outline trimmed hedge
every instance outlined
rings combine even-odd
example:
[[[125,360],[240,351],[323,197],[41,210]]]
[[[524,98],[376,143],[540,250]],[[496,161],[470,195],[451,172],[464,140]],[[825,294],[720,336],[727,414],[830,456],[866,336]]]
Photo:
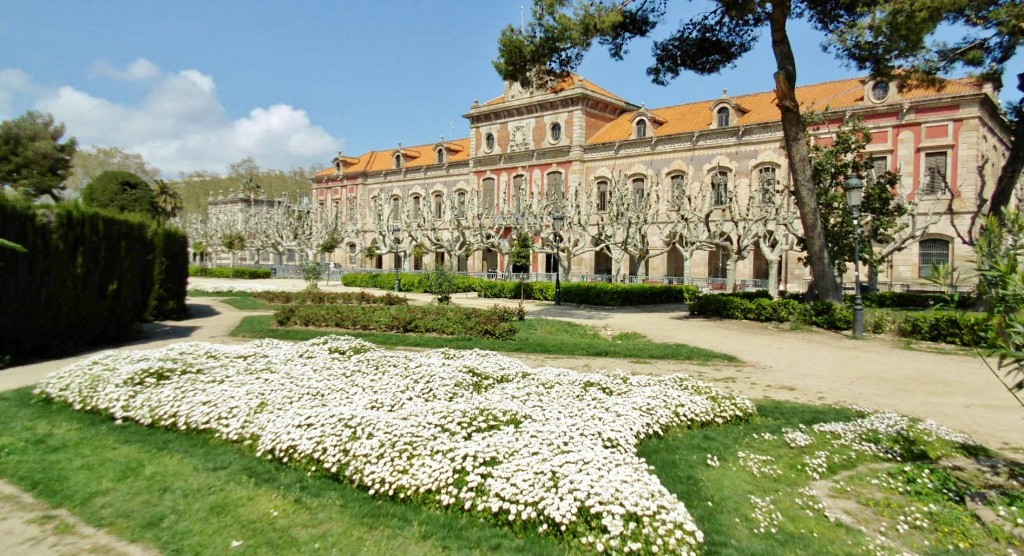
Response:
[[[489,309],[470,309],[448,305],[411,306],[407,305],[376,306],[356,305],[287,305],[275,313],[274,319],[277,326],[328,328],[398,333],[433,334],[448,336],[471,336],[504,340],[512,340],[519,330],[513,323],[526,317],[523,311],[513,308],[493,307]]]
[[[0,237],[26,247],[26,253],[0,248],[0,268],[3,278],[0,288],[0,356],[26,357],[54,355],[127,338],[138,321],[185,317],[186,313],[187,261],[186,240],[183,233],[138,216],[120,216],[72,204],[39,207],[0,194]]]
[[[690,316],[715,317],[720,318],[750,320],[762,322],[787,322],[794,321],[831,330],[844,330],[852,327],[852,309],[847,306],[824,302],[815,302],[806,304],[790,299],[775,300],[752,292],[742,292],[734,294],[707,294],[698,296],[689,306]]]
[[[265,279],[273,277],[270,269],[238,267],[202,267],[194,265],[188,267],[188,275],[198,277],[225,278],[248,279]]]
[[[871,333],[882,334],[887,333],[918,340],[943,343],[968,347],[992,348],[997,347],[992,340],[992,329],[989,317],[983,313],[969,313],[945,311],[931,311],[915,313],[900,313],[889,311],[874,311],[866,314],[865,329]]]
[[[688,285],[680,286],[575,282],[562,283],[562,301],[571,304],[606,306],[625,306],[672,303],[687,303],[696,298],[699,292],[698,288]],[[520,299],[554,301],[555,287],[554,282],[497,281],[457,275],[455,293],[477,292],[481,298]],[[394,285],[394,274],[384,273],[350,273],[342,276],[342,282],[345,286],[384,289],[392,289]],[[401,274],[401,291],[416,293],[436,293],[429,290],[422,274]]]
[[[851,330],[853,322],[852,306],[821,302],[802,303],[792,299],[782,299],[776,300],[760,298],[749,300],[740,294],[707,294],[701,296],[689,306],[691,316],[711,317],[750,320],[764,322],[797,322],[830,330]],[[883,310],[871,310],[865,316],[865,331],[876,334],[890,334],[917,340],[983,348],[994,347],[991,337],[991,325],[986,314],[942,311],[902,312]]]
[[[408,305],[408,299],[388,292],[380,296],[376,296],[365,292],[328,292],[321,290],[303,290],[301,291],[260,291],[252,293],[252,297],[274,304],[319,305],[342,304],[365,305]]]
[[[882,292],[868,293],[862,296],[865,307],[874,308],[914,308],[927,309],[947,304],[947,298],[943,293]],[[959,294],[956,309],[971,309],[977,303],[977,296],[970,294]],[[845,302],[852,305],[854,301],[854,295],[844,295]]]

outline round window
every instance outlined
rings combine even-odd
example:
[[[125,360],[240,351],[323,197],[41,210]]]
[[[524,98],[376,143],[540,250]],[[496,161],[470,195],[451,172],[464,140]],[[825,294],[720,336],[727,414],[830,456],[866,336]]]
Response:
[[[886,81],[877,81],[872,85],[871,96],[875,102],[882,102],[888,97],[890,89],[890,84]]]
[[[485,137],[485,147],[486,151],[492,151],[495,146],[495,138],[492,133],[488,133]]]
[[[550,133],[551,141],[555,143],[559,142],[561,138],[562,133],[562,129],[561,124],[556,122],[550,125]]]

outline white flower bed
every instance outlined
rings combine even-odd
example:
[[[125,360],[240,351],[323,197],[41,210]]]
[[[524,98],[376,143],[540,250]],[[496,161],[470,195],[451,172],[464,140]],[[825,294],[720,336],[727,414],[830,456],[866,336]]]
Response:
[[[489,352],[441,350],[416,353],[386,351],[352,338],[334,336],[296,344],[265,339],[242,346],[182,344],[147,352],[105,352],[53,374],[36,391],[79,409],[97,411],[149,425],[212,431],[226,439],[254,442],[260,454],[335,474],[380,496],[428,498],[443,506],[492,515],[559,535],[598,551],[691,553],[704,539],[682,502],[664,488],[636,452],[639,441],[668,427],[722,423],[751,414],[755,407],[745,398],[727,395],[687,376],[653,377],[622,374],[585,374],[550,367],[531,369],[520,361]]]
[[[208,281],[198,281],[193,283],[193,279],[190,279],[189,289],[197,290],[209,293],[225,293],[248,292],[273,291],[296,291],[295,287],[290,288],[273,285],[240,282],[234,283],[227,283]]]

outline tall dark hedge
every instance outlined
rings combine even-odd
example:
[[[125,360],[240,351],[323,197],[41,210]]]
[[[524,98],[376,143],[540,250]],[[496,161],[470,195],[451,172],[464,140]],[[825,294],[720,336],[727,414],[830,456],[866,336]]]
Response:
[[[187,261],[186,240],[182,233],[140,217],[123,217],[73,205],[38,207],[17,201],[0,194],[0,237],[24,246],[26,253],[0,247],[0,360],[5,356],[17,358],[54,355],[126,338],[139,321],[184,317],[186,313],[184,301],[187,284]]]

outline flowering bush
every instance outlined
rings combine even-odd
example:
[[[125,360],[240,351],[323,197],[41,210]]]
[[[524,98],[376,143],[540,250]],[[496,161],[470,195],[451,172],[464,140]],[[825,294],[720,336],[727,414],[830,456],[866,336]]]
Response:
[[[187,343],[147,352],[105,352],[52,374],[37,389],[37,393],[81,410],[95,411],[153,426],[210,431],[231,441],[252,443],[260,455],[333,475],[364,488],[372,495],[417,500],[430,505],[477,513],[517,527],[533,527],[599,552],[694,552],[704,538],[682,502],[665,489],[636,452],[640,440],[673,427],[693,427],[742,419],[754,413],[753,405],[742,397],[727,395],[690,377],[631,376],[623,373],[585,374],[549,367],[531,369],[520,361],[489,352],[438,350],[416,353],[386,351],[353,338],[333,336],[296,344],[264,339],[240,347]]]

